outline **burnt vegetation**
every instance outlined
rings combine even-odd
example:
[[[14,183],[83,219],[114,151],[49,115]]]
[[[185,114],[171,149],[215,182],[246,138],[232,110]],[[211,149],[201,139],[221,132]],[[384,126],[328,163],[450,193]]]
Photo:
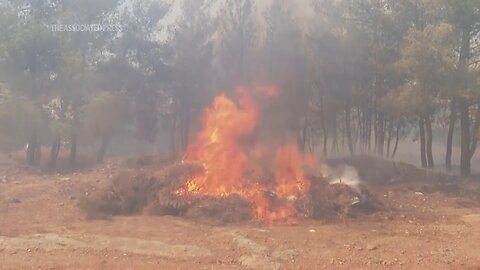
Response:
[[[382,197],[390,191],[396,189],[400,192],[415,192],[421,194],[444,194],[444,196],[461,196],[466,199],[456,202],[460,207],[475,207],[480,194],[478,186],[467,182],[455,176],[449,176],[439,173],[429,173],[408,164],[388,161],[363,155],[325,161],[332,167],[347,164],[356,169],[363,180],[359,186],[353,186],[342,183],[332,184],[331,178],[306,174],[311,184],[309,191],[293,201],[281,200],[274,191],[265,191],[271,207],[273,211],[286,206],[293,206],[296,210],[295,214],[274,222],[293,223],[308,219],[314,219],[329,223],[348,222],[348,220],[362,219],[370,215],[389,215],[398,216],[402,211]],[[237,194],[225,196],[216,196],[178,193],[192,176],[203,172],[204,168],[199,163],[190,163],[163,165],[159,166],[157,162],[144,164],[144,156],[126,161],[133,170],[120,172],[99,189],[80,197],[78,204],[88,219],[109,219],[115,216],[142,215],[165,216],[175,216],[212,224],[243,223],[257,221],[252,203],[247,199]],[[264,182],[276,181],[271,177]]]
[[[164,215],[179,216],[199,221],[227,223],[233,223],[253,221],[255,217],[253,206],[250,202],[241,196],[236,194],[220,197],[197,194],[192,194],[185,196],[176,193],[192,175],[198,174],[202,169],[198,164],[175,164],[162,169],[160,173],[156,169],[152,176],[130,172],[122,172],[111,179],[107,186],[81,198],[78,205],[86,214],[88,219],[108,219],[114,216],[138,214],[166,216]],[[281,201],[273,191],[267,191],[266,195],[273,210],[283,207],[287,204],[293,204],[297,211],[295,216],[289,216],[282,222],[296,222],[302,219],[312,218],[330,222],[352,218],[382,210],[382,203],[365,187],[361,190],[357,190],[344,184],[330,184],[328,179],[311,176],[312,187],[296,201]]]

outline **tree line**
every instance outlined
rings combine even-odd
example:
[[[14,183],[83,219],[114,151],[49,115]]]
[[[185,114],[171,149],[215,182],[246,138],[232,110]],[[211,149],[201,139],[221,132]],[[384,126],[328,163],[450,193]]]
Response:
[[[440,125],[448,126],[445,162],[448,170],[452,168],[453,136],[461,136],[461,175],[471,174],[471,161],[477,147],[480,124],[479,58],[480,52],[480,0],[304,0],[300,1],[210,0],[187,1],[137,0],[0,0],[0,150],[16,150],[28,141],[26,158],[29,165],[39,164],[41,144],[50,147],[49,168],[54,171],[62,142],[68,141],[70,165],[75,166],[79,139],[98,146],[96,160],[102,162],[113,137],[124,130],[132,131],[138,140],[154,143],[160,130],[168,130],[172,156],[179,156],[188,144],[198,115],[214,96],[242,84],[273,83],[279,86],[282,100],[278,123],[278,131],[296,133],[298,147],[304,151],[320,151],[327,155],[343,152],[371,152],[389,158],[394,158],[400,143],[412,133],[418,134],[422,167],[434,168],[433,145],[434,127]],[[55,31],[53,26],[76,24],[114,26],[108,31]]]

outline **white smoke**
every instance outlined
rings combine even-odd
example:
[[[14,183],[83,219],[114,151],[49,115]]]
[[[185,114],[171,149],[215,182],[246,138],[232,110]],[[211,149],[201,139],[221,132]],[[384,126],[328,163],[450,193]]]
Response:
[[[324,178],[328,179],[330,184],[343,184],[348,186],[360,193],[361,191],[360,189],[361,181],[357,171],[354,167],[346,165],[329,166],[325,164],[322,164],[321,169],[321,173]]]

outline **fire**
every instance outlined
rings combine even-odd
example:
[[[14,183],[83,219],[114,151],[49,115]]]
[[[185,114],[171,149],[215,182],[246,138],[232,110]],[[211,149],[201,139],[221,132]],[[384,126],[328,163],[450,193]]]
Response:
[[[314,157],[310,155],[305,156],[300,154],[295,145],[288,145],[279,149],[276,156],[276,180],[277,184],[276,189],[276,193],[280,196],[287,198],[289,196],[300,196],[306,192],[307,192],[310,187],[310,183],[305,179],[303,169],[304,165],[310,165],[313,169],[316,165],[316,161]]]
[[[245,138],[254,133],[258,127],[260,120],[258,107],[251,95],[252,92],[262,93],[268,96],[276,96],[278,92],[274,86],[267,87],[241,88],[237,89],[238,105],[225,95],[217,96],[210,107],[205,109],[202,122],[203,128],[198,134],[195,142],[188,147],[184,156],[184,161],[192,161],[201,162],[205,168],[204,172],[189,179],[184,187],[175,193],[180,196],[187,194],[191,195],[228,196],[234,194],[238,194],[250,202],[256,218],[268,222],[278,222],[295,219],[297,214],[293,203],[308,191],[310,184],[303,174],[303,165],[315,166],[315,157],[301,154],[295,145],[288,145],[278,148],[274,162],[275,178],[270,185],[261,182],[248,174],[251,166],[248,154],[249,147],[245,146]]]

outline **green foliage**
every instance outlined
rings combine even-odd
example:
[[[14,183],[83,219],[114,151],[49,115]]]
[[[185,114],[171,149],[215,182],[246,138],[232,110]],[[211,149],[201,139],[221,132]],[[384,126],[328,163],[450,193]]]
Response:
[[[5,46],[5,58],[3,63],[5,72],[5,80],[13,91],[31,97],[40,97],[48,93],[53,84],[52,76],[57,73],[61,60],[61,45],[58,36],[42,25],[37,25],[36,22],[28,22],[23,24],[19,24],[14,28],[10,30],[16,32]]]
[[[450,24],[442,24],[437,26],[428,26],[422,31],[415,30],[410,32],[405,38],[404,45],[402,49],[402,57],[399,62],[398,66],[411,78],[417,82],[427,87],[431,84],[431,88],[438,88],[442,86],[446,80],[450,79],[450,75],[453,73],[457,59],[454,48],[453,37],[452,33],[453,29]]]
[[[441,24],[436,26],[430,25],[422,30],[413,30],[407,34],[401,52],[401,57],[397,65],[400,71],[406,73],[408,81],[383,101],[385,107],[393,106],[396,111],[414,111],[421,114],[428,114],[433,112],[433,102],[439,93],[446,93],[452,89],[455,76],[457,57],[455,53],[452,26],[447,24]],[[398,102],[391,96],[397,96],[401,99]],[[400,106],[404,106],[404,108],[397,108]]]
[[[380,109],[386,112],[392,113],[398,116],[405,115],[410,115],[416,113],[421,108],[425,105],[422,100],[421,91],[414,83],[408,83],[396,89],[391,91],[380,99],[379,104],[378,103]]]

